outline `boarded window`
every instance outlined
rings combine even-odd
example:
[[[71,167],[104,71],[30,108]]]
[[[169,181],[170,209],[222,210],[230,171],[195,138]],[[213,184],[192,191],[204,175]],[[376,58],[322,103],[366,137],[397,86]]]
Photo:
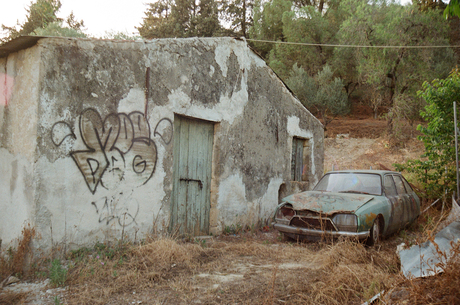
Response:
[[[309,159],[310,153],[309,141],[305,139],[294,137],[292,143],[291,169],[291,181],[308,181],[309,171],[308,173],[310,161]]]

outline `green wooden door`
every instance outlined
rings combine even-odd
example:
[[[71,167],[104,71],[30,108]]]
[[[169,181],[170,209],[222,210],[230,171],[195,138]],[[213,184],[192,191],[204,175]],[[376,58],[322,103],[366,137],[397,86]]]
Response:
[[[176,115],[174,121],[174,156],[173,179],[172,210],[170,227],[171,233],[188,234],[196,236],[209,234],[210,191],[213,141],[214,131],[214,123],[182,117]]]

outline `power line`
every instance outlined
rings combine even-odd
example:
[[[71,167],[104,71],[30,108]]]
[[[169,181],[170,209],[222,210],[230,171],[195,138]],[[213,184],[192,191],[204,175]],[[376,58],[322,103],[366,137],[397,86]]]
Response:
[[[438,46],[375,46],[353,45],[343,45],[329,44],[307,43],[290,42],[278,41],[260,40],[254,39],[250,39],[246,38],[247,41],[267,43],[282,44],[298,45],[305,46],[313,46],[330,47],[334,47],[357,48],[377,48],[381,49],[388,48],[402,49],[401,48],[414,49],[418,49],[439,48],[459,48],[460,46],[460,45],[452,46],[448,45]]]

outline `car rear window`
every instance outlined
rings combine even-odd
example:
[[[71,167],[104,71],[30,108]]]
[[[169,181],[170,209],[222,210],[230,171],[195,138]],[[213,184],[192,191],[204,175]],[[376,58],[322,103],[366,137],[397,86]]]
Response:
[[[334,192],[355,193],[377,195],[381,195],[382,192],[380,175],[376,174],[366,173],[331,173],[325,175],[316,186],[314,189],[315,191]]]

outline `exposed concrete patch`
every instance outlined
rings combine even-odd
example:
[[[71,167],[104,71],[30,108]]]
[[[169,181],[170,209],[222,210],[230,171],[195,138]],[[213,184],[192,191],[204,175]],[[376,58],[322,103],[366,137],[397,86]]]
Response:
[[[128,91],[129,92],[126,97],[121,100],[120,101],[118,107],[118,112],[130,113],[133,109],[137,109],[142,112],[145,107],[145,91],[139,88],[133,88]]]
[[[230,225],[236,223],[238,218],[245,215],[248,210],[246,196],[245,191],[245,187],[242,180],[242,175],[238,173],[230,176],[224,180],[220,183],[218,195],[217,208],[219,211],[219,223],[221,223],[222,227]]]

